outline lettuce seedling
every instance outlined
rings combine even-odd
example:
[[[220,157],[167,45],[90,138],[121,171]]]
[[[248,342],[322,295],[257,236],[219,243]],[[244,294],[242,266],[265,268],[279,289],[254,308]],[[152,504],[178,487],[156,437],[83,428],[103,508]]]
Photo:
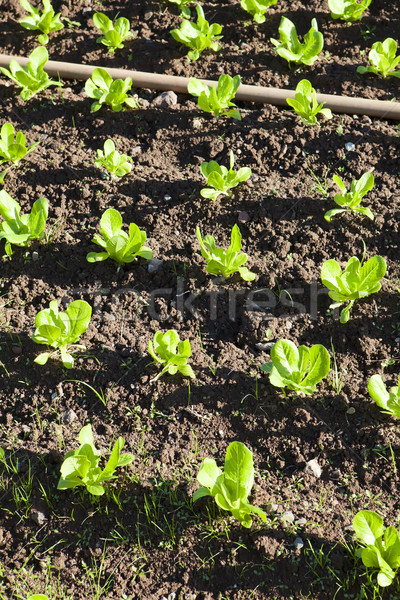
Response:
[[[400,375],[398,385],[390,388],[390,392],[387,389],[380,374],[375,374],[369,379],[368,388],[369,395],[384,412],[400,419]]]
[[[332,119],[332,111],[328,108],[323,109],[324,103],[318,104],[316,97],[316,92],[311,83],[306,79],[302,79],[297,85],[295,92],[295,99],[287,98],[286,101],[302,119],[302,121],[308,125],[313,125],[317,123],[317,115],[322,114],[327,119]]]
[[[245,264],[248,258],[247,254],[241,252],[241,234],[238,226],[235,224],[231,233],[231,243],[227,250],[216,247],[214,237],[210,235],[205,236],[202,240],[200,229],[197,225],[196,234],[200,244],[202,256],[206,259],[207,263],[206,271],[213,275],[221,275],[226,279],[238,272],[244,281],[253,281],[255,278],[255,273],[250,272],[247,267],[241,266]]]
[[[353,22],[361,19],[363,13],[369,6],[373,0],[361,0],[361,3],[357,0],[328,0],[328,5],[331,12],[331,17],[334,19],[338,19],[349,22]]]
[[[260,508],[250,504],[248,500],[254,481],[253,453],[242,443],[234,441],[228,446],[223,470],[218,467],[215,460],[207,458],[203,460],[196,479],[202,487],[195,491],[192,501],[196,501],[200,498],[209,496],[214,497],[216,504],[222,509],[228,511],[246,528],[250,528],[252,524],[252,514],[258,515],[262,521],[266,523],[266,514]]]
[[[22,27],[29,30],[38,30],[43,33],[37,37],[40,44],[47,44],[49,39],[48,33],[61,30],[64,26],[60,19],[61,13],[55,13],[50,0],[43,0],[43,9],[41,14],[39,8],[33,8],[27,0],[19,0],[22,7],[31,15],[19,21]]]
[[[271,384],[284,390],[285,387],[298,393],[300,392],[307,395],[312,395],[315,391],[317,384],[328,375],[330,368],[330,358],[328,352],[325,347],[319,344],[313,345],[310,349],[302,345],[297,348],[295,344],[290,340],[282,339],[275,343],[270,352],[271,362],[266,363],[260,368],[264,371],[269,373]]]
[[[382,76],[383,77],[392,76],[400,78],[400,70],[395,70],[400,62],[400,55],[396,56],[398,46],[396,41],[392,38],[388,38],[381,42],[375,42],[372,46],[368,56],[371,66],[367,67],[361,66],[357,67],[357,72],[361,74],[370,73],[374,73]]]
[[[378,292],[381,288],[380,280],[385,276],[386,270],[386,262],[384,258],[380,256],[374,256],[364,263],[356,257],[352,257],[348,262],[343,273],[339,264],[336,260],[332,259],[325,262],[322,267],[321,274],[322,283],[329,289],[329,297],[336,302],[329,308],[336,308],[347,302],[347,306],[341,310],[340,323],[347,323],[350,316],[350,311],[356,300],[364,298],[374,293]]]
[[[241,81],[240,75],[237,75],[232,78],[228,75],[224,74],[219,77],[217,87],[211,87],[193,77],[189,78],[188,91],[191,95],[198,97],[198,106],[204,111],[213,114],[216,119],[222,116],[230,116],[238,120],[242,120],[239,110],[230,110],[230,107],[237,106],[231,101],[234,97]]]
[[[205,198],[209,198],[215,201],[219,195],[229,196],[231,194],[230,190],[235,187],[241,182],[246,181],[252,174],[251,169],[247,167],[242,168],[237,171],[233,170],[234,162],[234,155],[232,151],[230,151],[230,166],[229,171],[225,166],[221,166],[215,161],[203,162],[200,167],[200,171],[205,178],[209,187],[203,188],[200,192],[201,196]]]
[[[360,204],[363,198],[374,186],[374,177],[372,173],[368,172],[363,174],[359,180],[353,180],[349,192],[347,189],[342,179],[335,174],[332,179],[340,189],[341,193],[334,195],[334,201],[343,208],[337,209],[332,209],[326,212],[324,217],[329,223],[332,217],[341,213],[350,212],[358,213],[368,217],[369,219],[374,220],[374,216],[371,210],[365,207],[361,207]]]
[[[45,228],[48,215],[48,201],[44,198],[40,198],[33,203],[31,212],[26,214],[20,215],[21,205],[4,190],[0,190],[0,214],[5,221],[0,222],[0,239],[6,239],[5,250],[8,256],[12,255],[12,250],[11,245],[23,247],[28,247],[33,239],[42,239],[45,234]]]
[[[62,86],[61,82],[57,82],[49,78],[48,74],[44,71],[44,67],[47,61],[49,56],[46,48],[42,47],[36,47],[29,56],[29,60],[26,67],[21,67],[16,60],[11,60],[9,66],[9,70],[0,66],[0,72],[13,81],[22,89],[20,96],[24,101],[28,100],[41,91],[46,89],[51,86]]]
[[[318,54],[322,51],[324,44],[323,34],[318,31],[317,19],[313,18],[311,24],[311,28],[305,36],[303,45],[299,40],[294,23],[290,20],[283,16],[280,23],[279,29],[280,41],[270,37],[271,42],[276,48],[276,52],[290,63],[312,65],[318,58]]]
[[[219,51],[221,47],[218,41],[224,36],[220,36],[222,29],[221,25],[215,23],[210,26],[209,22],[205,19],[203,10],[201,6],[197,4],[196,9],[198,22],[194,23],[184,19],[179,29],[175,29],[171,31],[172,37],[177,41],[192,49],[188,54],[189,59],[193,60],[197,60],[202,52],[206,49],[209,48],[215,52]]]
[[[56,299],[49,303],[49,308],[41,311],[36,315],[35,322],[36,329],[31,338],[37,343],[47,345],[55,349],[54,351],[41,353],[34,361],[36,364],[45,365],[50,357],[60,355],[61,360],[65,368],[70,369],[74,366],[74,359],[71,353],[75,348],[80,349],[85,349],[85,346],[76,344],[80,336],[86,331],[91,318],[92,310],[90,306],[87,302],[80,300],[71,302],[64,313],[59,313]]]
[[[5,162],[10,161],[16,166],[18,165],[20,160],[33,150],[41,142],[35,142],[26,147],[26,140],[25,135],[21,132],[16,132],[11,123],[5,123],[0,130],[0,165],[4,164]],[[11,167],[9,167],[0,174],[0,184],[4,184],[4,177]]]
[[[268,8],[276,4],[279,0],[241,0],[241,7],[251,15],[256,23],[264,23],[266,19],[265,14]]]
[[[103,470],[99,466],[100,458],[99,454],[94,445],[94,441],[92,429],[90,423],[81,429],[78,438],[80,445],[77,450],[69,451],[66,455],[60,469],[61,476],[56,489],[63,490],[80,486],[84,486],[91,495],[100,496],[104,494],[104,488],[103,483],[112,479],[116,478],[115,471],[117,467],[129,465],[135,458],[131,453],[121,453],[125,443],[124,438],[119,437],[115,443],[110,456]]]
[[[100,168],[104,167],[108,171],[109,171],[112,177],[122,177],[131,171],[132,167],[129,163],[133,161],[129,156],[122,154],[115,150],[115,144],[110,138],[104,142],[104,152],[100,149],[97,150],[97,159],[95,159],[94,163],[96,167]]]
[[[363,510],[357,513],[353,520],[353,527],[356,534],[359,539],[365,547],[362,551],[361,556],[364,565],[368,568],[378,569],[377,582],[379,586],[384,587],[390,586],[395,577],[400,566],[400,533],[392,526],[385,528],[382,517],[373,511]]]
[[[50,600],[47,595],[41,594],[33,594],[28,597],[27,600]]]
[[[150,354],[156,363],[163,365],[162,371],[155,377],[154,381],[158,380],[163,374],[168,373],[174,376],[178,371],[185,377],[195,378],[195,375],[190,365],[187,364],[187,360],[191,355],[191,347],[188,339],[181,342],[178,333],[174,330],[169,330],[164,334],[160,331],[155,333],[153,341],[149,341],[148,349]]]
[[[192,0],[166,0],[171,4],[175,4],[180,11],[180,16],[185,19],[190,19],[191,15],[191,13],[190,9],[188,5],[194,1]]]
[[[121,229],[123,223],[121,215],[117,210],[110,208],[105,211],[102,216],[100,222],[100,235],[95,234],[92,240],[94,243],[102,247],[104,251],[99,253],[93,252],[87,254],[87,261],[91,263],[104,261],[110,258],[120,264],[133,262],[137,256],[150,260],[153,256],[152,250],[144,245],[147,238],[146,233],[133,223],[129,224],[129,235]]]
[[[125,80],[121,79],[113,80],[106,70],[99,68],[95,68],[90,78],[86,81],[85,90],[88,96],[96,100],[91,106],[91,112],[95,112],[99,110],[103,104],[109,105],[114,112],[123,110],[125,104],[134,109],[139,107],[139,103],[137,95],[129,96],[127,92],[132,88],[132,80],[129,76]]]
[[[108,47],[108,54],[114,54],[115,50],[124,48],[123,42],[128,39],[137,36],[137,34],[130,31],[130,24],[128,19],[124,17],[121,17],[112,22],[104,13],[96,12],[93,16],[93,20],[96,27],[102,31],[103,36],[98,37],[96,41]]]

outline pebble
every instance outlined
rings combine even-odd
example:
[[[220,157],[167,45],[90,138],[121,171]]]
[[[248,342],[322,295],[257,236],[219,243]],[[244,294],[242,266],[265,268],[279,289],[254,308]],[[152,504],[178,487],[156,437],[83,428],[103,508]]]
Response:
[[[150,273],[157,273],[161,267],[164,261],[160,259],[154,258],[150,260],[147,269],[149,274]]]
[[[321,467],[316,459],[312,459],[306,463],[306,465],[304,469],[305,473],[315,476],[316,478],[320,478],[322,473],[322,471]]]
[[[37,251],[33,251],[32,254],[32,259],[33,261],[37,261],[39,259],[39,255]]]
[[[135,146],[131,151],[131,155],[134,156],[137,154],[141,154],[142,152],[142,147],[140,146]]]
[[[238,215],[238,222],[241,223],[245,223],[249,221],[250,221],[250,217],[248,213],[245,211],[240,211]]]
[[[306,525],[307,521],[308,520],[304,517],[300,517],[296,522],[296,524],[300,527],[304,527]]]
[[[268,514],[275,513],[278,511],[279,507],[279,505],[275,503],[270,503],[272,504],[268,504],[266,508],[266,511]]]
[[[171,106],[175,106],[177,103],[177,96],[175,92],[173,91],[167,91],[162,93],[153,100],[152,104],[156,107],[163,108],[167,108]]]
[[[354,143],[350,142],[349,142],[345,144],[345,147],[346,151],[351,152],[355,151],[356,148]]]
[[[193,128],[201,128],[202,126],[202,121],[200,119],[196,118],[194,118],[192,124]]]
[[[275,344],[275,342],[269,342],[265,343],[256,343],[255,346],[258,350],[263,351],[268,351],[272,349],[272,348]]]
[[[163,198],[164,200],[164,201],[168,202],[172,200],[172,197],[170,195],[166,194],[165,194]]]
[[[40,526],[44,524],[46,520],[47,520],[45,514],[40,511],[36,510],[32,510],[30,517],[33,522]]]
[[[13,354],[18,355],[19,355],[22,353],[22,349],[21,346],[12,346],[12,350]]]
[[[301,550],[304,546],[304,542],[301,537],[296,537],[296,538],[293,543],[294,549],[297,550]]]
[[[346,412],[346,414],[351,415],[355,414],[355,412],[356,412],[354,407],[350,407]]]
[[[292,511],[286,511],[282,513],[281,517],[281,521],[284,522],[289,523],[293,523],[295,519],[295,517]]]
[[[341,473],[339,469],[336,469],[331,472],[331,478],[332,480],[336,480],[340,479]]]
[[[223,430],[221,428],[218,432],[219,436],[222,438],[224,438],[225,434]]]
[[[352,524],[347,524],[349,525],[345,525],[343,529],[345,530],[343,531],[350,532],[354,532],[354,528]]]
[[[78,417],[74,410],[72,409],[66,409],[60,413],[60,420],[63,425],[68,425],[75,421]]]
[[[144,19],[147,20],[151,19],[153,15],[153,12],[151,11],[146,11],[144,14]]]
[[[114,314],[105,312],[102,316],[103,316],[103,320],[107,322],[115,321],[116,319],[115,315]]]

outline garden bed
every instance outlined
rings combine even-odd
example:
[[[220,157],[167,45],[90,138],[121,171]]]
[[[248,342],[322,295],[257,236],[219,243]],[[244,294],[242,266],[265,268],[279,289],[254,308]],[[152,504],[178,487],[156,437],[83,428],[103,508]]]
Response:
[[[378,254],[387,260],[389,281],[399,281],[399,140],[396,122],[338,114],[318,127],[306,127],[294,114],[274,107],[238,103],[243,120],[216,119],[200,111],[192,97],[179,94],[177,104],[169,108],[155,108],[156,91],[136,90],[148,107],[115,113],[105,107],[93,115],[82,82],[64,81],[61,93],[52,87],[26,103],[19,98],[16,87],[0,78],[1,118],[41,145],[5,177],[4,189],[27,210],[40,195],[49,199],[51,234],[47,243],[16,250],[12,258],[2,257],[0,287],[0,445],[6,452],[8,470],[0,466],[0,598],[25,598],[31,592],[47,593],[51,598],[209,600],[214,599],[373,598],[361,561],[355,559],[351,522],[356,511],[366,507],[383,515],[386,524],[398,524],[398,422],[383,415],[367,393],[368,377],[378,372],[393,386],[399,376],[399,292],[386,280],[379,293],[355,305],[349,323],[340,324],[319,278],[323,261],[334,258],[344,265],[352,255],[362,257],[364,240],[368,257]],[[306,76],[319,92],[398,101],[399,79],[357,75],[356,66],[366,63],[372,42],[399,35],[400,15],[397,1],[374,0],[365,17],[354,25],[331,20],[326,2],[279,2],[268,11],[267,23],[255,26],[236,0],[203,3],[206,18],[223,26],[222,50],[189,63],[184,49],[168,33],[181,19],[159,2],[98,1],[53,2],[64,16],[81,24],[49,35],[48,54],[54,60],[215,79],[222,73],[240,74],[244,83],[293,89]],[[267,524],[255,519],[250,531],[216,509],[211,499],[192,503],[198,469],[204,456],[223,461],[228,443],[239,440],[254,452],[256,475],[251,502],[268,511]],[[266,344],[283,338],[308,345],[319,343],[334,351],[344,384],[340,392],[325,379],[312,397],[284,396],[259,369],[269,358]],[[97,503],[79,490],[56,491],[64,453],[76,447],[80,427],[91,422],[97,447],[106,452],[119,435],[135,458]],[[88,350],[76,356],[75,368],[68,371],[53,360],[43,367],[32,363],[41,348],[31,340],[35,315],[55,298],[65,308],[71,300],[84,299],[93,307],[93,318],[82,340]],[[118,270],[112,261],[91,265],[86,260],[103,211],[110,207],[120,210],[125,224],[133,222],[146,231],[154,256],[162,261],[153,272],[143,258]],[[233,225],[239,224],[250,269],[257,274],[254,282],[245,283],[237,276],[222,283],[207,274],[194,230],[215,236],[219,246],[227,247]],[[324,51],[314,66],[291,70],[275,53],[269,39],[276,36],[282,13],[293,20],[303,35],[315,16],[325,37]],[[170,329],[190,340],[195,380],[166,375],[154,382],[158,371],[146,349],[155,332]],[[332,177],[336,172],[348,183],[373,169],[376,185],[365,201],[376,216],[373,222],[356,215],[324,221],[324,212],[334,207]],[[252,178],[234,190],[232,197],[214,202],[199,197],[204,184],[199,165],[212,159],[228,166],[230,149],[235,153],[237,167],[252,167]],[[139,37],[111,56],[96,41],[98,35],[91,18],[95,10],[128,17]],[[17,0],[3,2],[0,52],[26,56],[36,47],[36,38],[17,24],[24,13]],[[106,180],[92,162],[107,137],[134,160],[131,173],[118,181]],[[321,478],[310,474],[305,467],[314,458],[322,468]],[[328,195],[318,194],[316,178],[327,185]],[[383,598],[396,598],[393,585]]]

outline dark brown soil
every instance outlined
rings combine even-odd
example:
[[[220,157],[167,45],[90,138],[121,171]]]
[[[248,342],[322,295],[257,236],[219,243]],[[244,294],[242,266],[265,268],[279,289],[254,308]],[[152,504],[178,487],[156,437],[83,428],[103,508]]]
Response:
[[[172,600],[373,598],[362,564],[352,553],[351,517],[363,507],[381,512],[387,524],[398,524],[398,422],[382,414],[367,394],[369,376],[382,372],[389,385],[395,385],[399,371],[399,294],[387,280],[380,293],[356,305],[346,326],[328,312],[329,300],[320,281],[321,264],[332,257],[344,264],[352,256],[379,254],[387,260],[389,281],[399,281],[399,141],[396,123],[339,114],[319,127],[305,127],[295,115],[271,106],[239,105],[244,120],[215,119],[200,112],[192,98],[181,95],[176,106],[162,110],[151,105],[157,93],[138,89],[139,96],[151,103],[144,109],[114,113],[105,108],[93,115],[82,82],[66,81],[61,94],[51,88],[24,104],[14,85],[0,79],[1,118],[26,134],[28,143],[41,141],[36,150],[6,176],[4,189],[27,210],[40,195],[50,200],[50,242],[16,250],[12,258],[2,257],[0,287],[0,445],[7,454],[0,471],[0,599],[23,598],[36,591],[53,598],[100,599],[168,598]],[[163,2],[127,1],[54,0],[54,7],[81,25],[52,34],[48,47],[51,59],[217,79],[220,73],[241,74],[243,82],[292,88],[306,76],[320,92],[390,100],[399,96],[399,80],[357,75],[356,66],[366,63],[371,43],[399,33],[400,15],[397,0],[374,0],[363,21],[349,25],[331,20],[326,1],[297,2],[279,1],[264,25],[252,25],[236,0],[202,3],[207,18],[224,26],[221,53],[205,54],[193,64],[168,32],[181,21]],[[243,441],[254,453],[256,480],[251,502],[269,511],[266,526],[257,520],[247,531],[208,501],[191,502],[199,466],[206,455],[222,462],[230,441]],[[344,385],[338,394],[326,379],[313,397],[285,399],[260,370],[269,353],[256,347],[269,336],[269,342],[284,338],[308,345],[319,343],[335,350]],[[91,422],[97,446],[106,453],[119,434],[136,458],[98,503],[79,491],[56,491],[60,465],[67,450],[75,448],[80,427]],[[55,298],[65,308],[72,299],[85,299],[93,308],[93,319],[82,340],[88,351],[77,355],[75,368],[69,372],[53,360],[43,368],[32,362],[41,349],[31,339],[35,315]],[[154,256],[164,262],[155,274],[142,259],[119,270],[110,260],[93,266],[85,260],[104,209],[118,208],[126,223],[134,222],[147,233]],[[238,221],[255,281],[247,284],[236,277],[221,283],[208,276],[195,234],[196,225],[227,247],[232,227]],[[294,20],[300,33],[307,31],[314,15],[325,37],[324,52],[314,66],[292,71],[271,47],[282,13]],[[174,329],[190,340],[195,381],[167,375],[158,380],[146,347],[156,331]],[[375,188],[364,200],[376,216],[374,223],[360,217],[340,217],[328,224],[323,214],[334,205],[331,177],[335,172],[349,182],[368,170],[374,172]],[[238,167],[250,166],[254,175],[227,200],[207,201],[199,196],[204,183],[198,165],[210,158],[227,165],[233,149]],[[128,17],[139,36],[111,58],[96,41],[98,34],[91,19],[94,9]],[[16,0],[0,0],[2,14],[0,52],[27,56],[35,47],[37,38],[17,25],[24,12]],[[109,136],[134,160],[131,174],[116,182],[104,179],[93,164],[95,153]],[[305,464],[315,457],[322,468],[321,479],[305,473]],[[318,195],[312,173],[323,181],[328,176],[329,196]],[[67,408],[77,413],[72,424],[62,424]],[[286,523],[283,512],[292,510],[294,522]],[[293,544],[298,536],[305,542],[301,550]],[[383,598],[396,598],[393,586]],[[87,385],[103,395],[104,403]],[[38,510],[45,517],[38,525]]]

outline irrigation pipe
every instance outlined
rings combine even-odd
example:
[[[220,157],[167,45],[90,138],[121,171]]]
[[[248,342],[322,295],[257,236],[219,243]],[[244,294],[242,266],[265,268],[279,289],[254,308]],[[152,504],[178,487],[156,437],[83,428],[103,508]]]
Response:
[[[326,107],[337,113],[358,114],[389,119],[400,120],[400,103],[396,102],[364,99],[362,98],[324,94],[317,94],[318,103],[324,102]],[[115,79],[131,77],[134,87],[166,91],[171,90],[180,93],[187,93],[188,78],[184,77],[142,72],[124,69],[106,67],[107,72]],[[235,98],[239,100],[264,103],[283,106],[287,106],[286,98],[295,98],[295,92],[291,90],[273,88],[241,84],[238,89]],[[87,80],[98,65],[86,65],[55,61],[48,61],[45,66],[45,71],[50,75],[64,79]],[[10,61],[15,60],[22,66],[26,66],[29,58],[0,54],[0,66],[8,68]],[[218,82],[209,80],[201,80],[208,85],[216,86]]]

